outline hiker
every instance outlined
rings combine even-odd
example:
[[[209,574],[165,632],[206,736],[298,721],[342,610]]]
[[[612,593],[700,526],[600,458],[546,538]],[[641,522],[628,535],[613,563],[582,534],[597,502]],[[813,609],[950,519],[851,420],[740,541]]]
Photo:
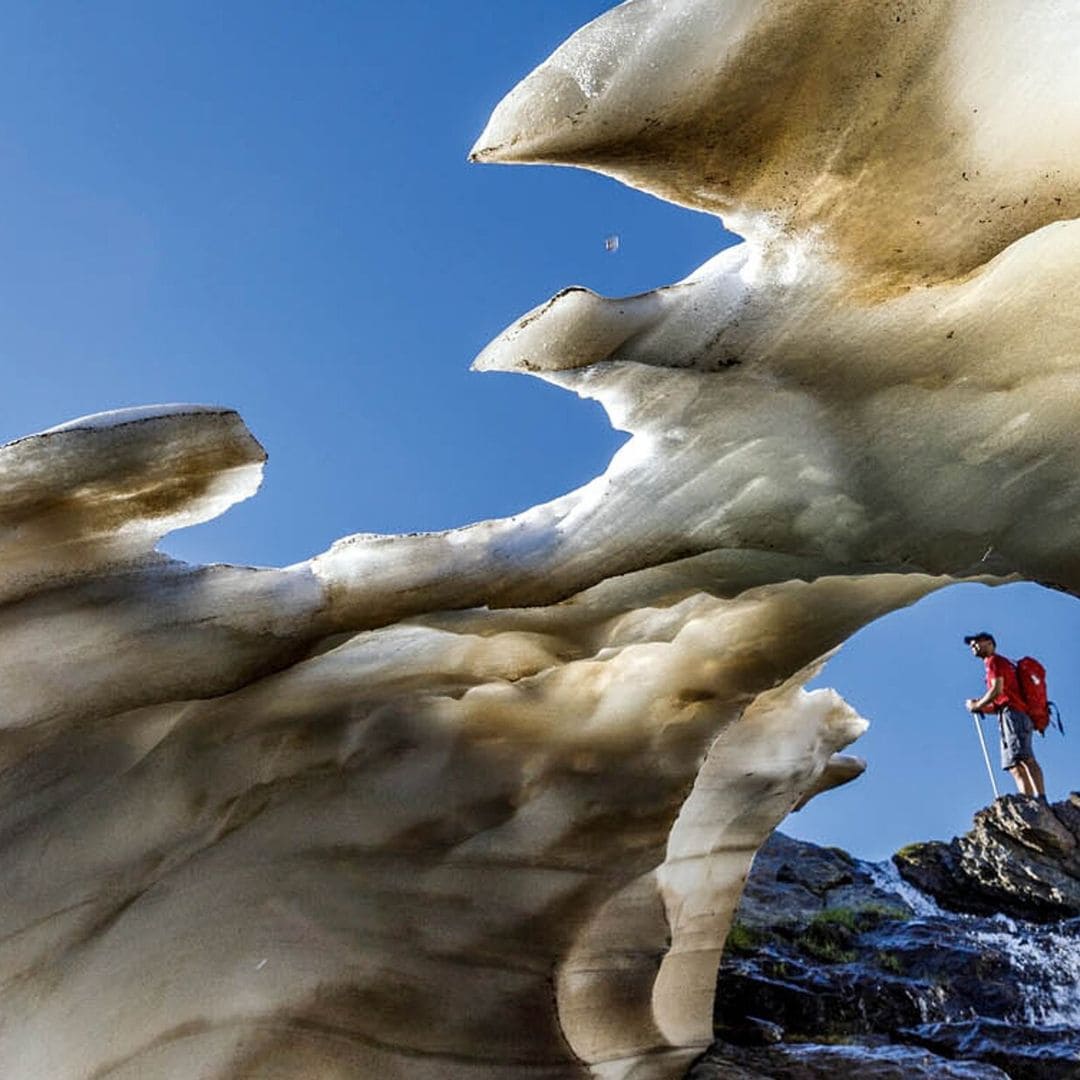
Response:
[[[984,660],[987,690],[980,698],[968,698],[964,704],[970,713],[992,713],[998,715],[1001,740],[1001,765],[1014,779],[1021,794],[1045,799],[1044,775],[1034,756],[1032,748],[1033,724],[1020,691],[1015,668],[1011,662],[996,653],[996,641],[990,633],[983,631],[963,638],[975,656]]]

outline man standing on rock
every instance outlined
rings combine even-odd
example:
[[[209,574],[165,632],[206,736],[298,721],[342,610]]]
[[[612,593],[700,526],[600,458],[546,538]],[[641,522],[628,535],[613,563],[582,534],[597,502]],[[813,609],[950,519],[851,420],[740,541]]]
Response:
[[[964,704],[971,713],[993,713],[998,716],[1001,741],[1001,765],[1014,779],[1021,794],[1045,798],[1044,775],[1034,756],[1032,748],[1033,724],[1026,711],[1027,706],[1021,695],[1014,665],[1004,657],[996,654],[996,641],[990,633],[984,631],[964,637],[964,641],[971,649],[973,654],[984,660],[987,690],[980,698],[968,698]]]

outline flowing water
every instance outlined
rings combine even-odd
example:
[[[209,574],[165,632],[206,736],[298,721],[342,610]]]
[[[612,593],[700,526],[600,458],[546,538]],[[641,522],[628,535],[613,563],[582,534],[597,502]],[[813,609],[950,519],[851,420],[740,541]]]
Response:
[[[993,923],[993,928],[973,928],[972,937],[987,948],[997,950],[1008,957],[1018,985],[1023,991],[1025,1010],[1021,1019],[1026,1023],[1038,1026],[1066,1026],[1073,1029],[1080,1027],[1080,928],[1075,921],[1055,927],[1038,926],[1000,917],[994,920],[981,920]]]
[[[1005,960],[1013,983],[1020,992],[1022,1007],[1020,1014],[1007,1019],[1038,1027],[1066,1027],[1074,1031],[1080,1028],[1080,918],[1047,925],[1018,920],[1002,915],[982,917],[945,911],[932,899],[902,879],[890,861],[865,866],[876,887],[895,896],[911,908],[917,920],[941,920],[949,924],[952,934],[968,939],[972,947]]]
[[[879,863],[863,864],[873,882],[874,886],[883,892],[895,895],[913,911],[917,917],[930,918],[953,918],[951,914],[941,909],[933,899],[912,886],[900,876],[894,864],[889,859]]]
[[[768,886],[751,892],[746,925],[758,928],[758,939],[725,957],[718,986],[718,1041],[709,1078],[730,1076],[737,1065],[762,1075],[907,1076],[1026,1080],[1080,1080],[1080,917],[1047,924],[950,912],[901,878],[892,862],[848,861],[846,873],[834,853],[786,838],[776,838],[755,871]],[[747,1043],[733,1056],[748,1023],[756,1018],[774,1024],[784,1035],[780,1045],[757,1049]],[[812,891],[824,906],[818,912],[799,906]],[[918,1054],[934,1055],[936,1073],[924,1072]]]

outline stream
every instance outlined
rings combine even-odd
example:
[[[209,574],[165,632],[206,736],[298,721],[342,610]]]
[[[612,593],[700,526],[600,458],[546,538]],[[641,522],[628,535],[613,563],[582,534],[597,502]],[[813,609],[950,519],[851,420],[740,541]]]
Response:
[[[1040,923],[1002,915],[976,915],[951,912],[901,878],[892,862],[872,864],[775,833],[756,858],[721,964],[716,1011],[718,1041],[687,1075],[695,1080],[769,1078],[780,1080],[906,1080],[917,1077],[974,1080],[1080,1080],[1080,917]]]

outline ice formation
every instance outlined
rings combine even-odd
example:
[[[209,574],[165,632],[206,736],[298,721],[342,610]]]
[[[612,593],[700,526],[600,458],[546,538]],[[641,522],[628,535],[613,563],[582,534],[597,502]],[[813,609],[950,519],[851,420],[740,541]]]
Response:
[[[681,283],[621,301],[571,288],[523,318],[480,355],[479,367],[528,371],[600,401],[630,440],[592,484],[516,517],[431,536],[351,536],[308,562],[278,570],[177,564],[153,551],[164,532],[211,517],[256,490],[264,454],[234,412],[180,405],[80,420],[0,448],[4,517],[0,665],[3,700],[0,1075],[38,1080],[376,1076],[459,1080],[678,1077],[709,1040],[716,960],[753,851],[796,803],[859,773],[859,761],[837,754],[865,725],[833,692],[801,689],[821,658],[866,622],[959,578],[1020,576],[1077,591],[1079,484],[1071,396],[1078,377],[1080,109],[1075,68],[1080,26],[1064,5],[732,0],[628,0],[579,32],[504,100],[473,151],[477,160],[584,165],[722,218],[747,238]]]

